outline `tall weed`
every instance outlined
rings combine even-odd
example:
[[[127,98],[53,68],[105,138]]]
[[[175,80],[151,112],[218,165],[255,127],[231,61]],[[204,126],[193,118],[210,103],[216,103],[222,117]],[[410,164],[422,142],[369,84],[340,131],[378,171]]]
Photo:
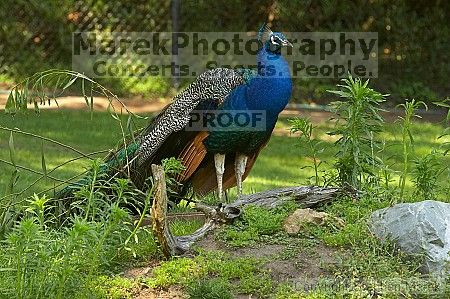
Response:
[[[380,114],[382,110],[379,105],[385,101],[385,96],[368,87],[369,80],[364,82],[358,78],[355,79],[350,76],[348,79],[343,79],[343,84],[337,85],[339,89],[328,91],[339,96],[342,100],[331,103],[332,110],[335,115],[336,123],[335,128],[328,134],[340,136],[335,144],[337,147],[337,160],[335,164],[338,174],[338,180],[341,185],[347,184],[359,189],[361,188],[364,180],[368,175],[373,177],[373,170],[381,161],[374,155],[377,145],[376,138],[376,134],[381,131],[384,120]]]

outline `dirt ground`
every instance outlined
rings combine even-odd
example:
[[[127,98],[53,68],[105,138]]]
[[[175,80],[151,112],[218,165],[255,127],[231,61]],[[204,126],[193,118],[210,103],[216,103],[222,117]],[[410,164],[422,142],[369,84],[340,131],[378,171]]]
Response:
[[[223,242],[215,238],[214,233],[211,233],[196,243],[194,247],[198,247],[208,251],[222,251],[234,257],[249,257],[263,260],[265,269],[270,275],[273,281],[280,283],[287,282],[299,289],[312,287],[322,278],[331,278],[332,276],[328,269],[336,262],[339,249],[327,247],[319,243],[301,248],[294,248],[291,254],[283,257],[283,252],[290,251],[289,245],[271,244],[263,243],[252,247],[236,248],[229,247]],[[181,289],[176,287],[171,287],[166,290],[156,290],[142,287],[141,289],[136,291],[134,299],[173,298],[186,298]],[[133,278],[150,276],[153,268],[158,265],[158,262],[154,262],[145,267],[130,269],[124,273],[124,277]],[[245,294],[240,294],[237,298],[253,298]]]
[[[150,113],[154,113],[162,110],[171,100],[171,99],[160,98],[151,100],[134,98],[136,99],[124,99],[123,102],[130,111],[137,114]],[[330,112],[312,109],[298,109],[289,105],[280,115],[287,116],[295,116],[308,117],[312,122],[317,124],[329,120],[332,115]],[[76,96],[58,97],[58,102],[59,108],[53,101],[50,106],[46,105],[39,106],[42,109],[60,109],[89,110],[83,97]],[[432,111],[423,111],[418,114],[423,118],[420,120],[434,123],[441,122],[445,116],[445,111]],[[106,111],[110,102],[107,98],[101,97],[94,97],[94,110],[99,111]],[[382,113],[386,121],[391,122],[395,121],[403,112],[399,110],[392,110],[387,112]],[[4,110],[4,109],[8,96],[7,94],[0,94],[0,111]],[[116,111],[125,110],[121,104],[117,101],[113,101],[112,103]],[[288,130],[275,130],[275,134],[280,135],[289,135]],[[30,110],[34,108],[34,105],[29,105]]]
[[[252,257],[254,258],[268,260],[264,267],[269,271],[272,279],[279,283],[287,281],[293,283],[302,283],[307,282],[313,284],[320,278],[328,276],[332,273],[327,272],[327,266],[335,262],[336,249],[324,246],[323,244],[318,243],[313,246],[307,246],[303,248],[289,248],[289,245],[271,244],[259,244],[253,247],[234,248],[226,246],[222,241],[215,239],[214,234],[209,234],[203,239],[199,241],[196,245],[201,248],[211,251],[223,251],[235,257]],[[283,258],[282,253],[286,251],[293,251],[287,258]]]

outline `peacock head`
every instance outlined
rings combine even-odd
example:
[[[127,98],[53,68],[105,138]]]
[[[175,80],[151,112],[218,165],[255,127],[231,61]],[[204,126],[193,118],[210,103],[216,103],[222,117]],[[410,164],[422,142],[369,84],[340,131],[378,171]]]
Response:
[[[266,25],[268,24],[264,24],[260,29],[258,35],[258,39],[262,44],[267,51],[275,53],[280,53],[282,47],[291,47],[293,46],[289,41],[284,35],[283,33],[279,32],[274,32]]]

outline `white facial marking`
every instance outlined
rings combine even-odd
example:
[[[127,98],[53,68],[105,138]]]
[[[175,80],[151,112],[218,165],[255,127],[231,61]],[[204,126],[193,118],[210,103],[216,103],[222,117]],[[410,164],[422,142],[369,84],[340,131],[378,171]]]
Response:
[[[279,43],[275,41],[275,37],[274,36],[271,36],[270,40],[271,38],[271,43],[275,45],[279,45]]]

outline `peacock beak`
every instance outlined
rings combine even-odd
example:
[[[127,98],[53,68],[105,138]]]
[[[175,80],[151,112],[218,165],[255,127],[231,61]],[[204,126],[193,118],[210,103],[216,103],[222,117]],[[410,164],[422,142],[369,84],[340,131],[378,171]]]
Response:
[[[283,40],[282,45],[283,46],[293,47],[292,43],[288,40],[286,39],[287,40]]]

